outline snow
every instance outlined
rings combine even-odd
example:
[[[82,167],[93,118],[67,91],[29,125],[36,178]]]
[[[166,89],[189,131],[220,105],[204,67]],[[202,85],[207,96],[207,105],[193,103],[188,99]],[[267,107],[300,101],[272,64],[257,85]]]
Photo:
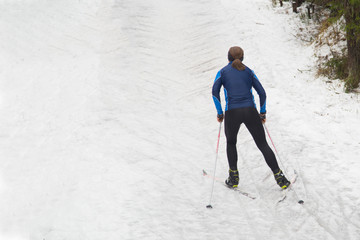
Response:
[[[269,0],[219,0],[197,1],[163,0],[47,1],[43,0],[23,1],[0,1],[0,4],[0,164],[0,240],[163,239],[358,239],[360,235],[359,186],[360,152],[359,95],[343,93],[341,86],[316,78],[314,49],[295,38],[297,16],[290,14],[279,14],[280,8],[273,8]],[[256,200],[249,199],[215,182],[211,211],[205,207],[209,202],[212,180],[202,176],[202,168],[212,175],[219,124],[211,96],[211,87],[217,71],[227,63],[227,49],[238,44],[245,50],[245,63],[255,71],[267,92],[268,128],[280,157],[282,167],[290,177],[295,169],[300,174],[297,183],[284,202],[276,204],[282,195],[262,157],[246,129],[242,127],[238,136],[240,188],[256,196]],[[228,170],[225,149],[225,138],[222,131],[216,177],[226,179]],[[304,205],[297,204],[297,196],[305,201]]]

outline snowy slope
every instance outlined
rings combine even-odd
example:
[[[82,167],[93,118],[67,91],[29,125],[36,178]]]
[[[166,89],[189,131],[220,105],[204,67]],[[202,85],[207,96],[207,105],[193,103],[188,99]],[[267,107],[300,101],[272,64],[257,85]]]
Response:
[[[315,78],[313,49],[294,38],[296,17],[284,14],[282,9],[273,9],[269,0],[218,0],[196,1],[165,0],[47,1],[43,0],[25,1],[0,1],[0,4],[0,200],[0,239],[60,240],[107,239],[357,239],[360,235],[359,189],[360,119],[359,95],[341,93],[342,89]],[[245,128],[241,128],[238,140],[239,151],[240,187],[256,196],[256,200],[248,199],[215,183],[211,210],[205,208],[209,201],[212,180],[202,176],[202,168],[213,174],[218,126],[210,90],[216,72],[227,63],[227,49],[233,45],[240,45],[245,51],[245,63],[255,71],[267,91],[268,128],[279,152],[283,167],[290,176],[295,168],[300,174],[294,189],[305,205],[298,205],[295,193],[290,191],[285,203],[275,204],[281,194],[262,157]],[[225,180],[227,173],[224,134],[222,132],[216,176]]]

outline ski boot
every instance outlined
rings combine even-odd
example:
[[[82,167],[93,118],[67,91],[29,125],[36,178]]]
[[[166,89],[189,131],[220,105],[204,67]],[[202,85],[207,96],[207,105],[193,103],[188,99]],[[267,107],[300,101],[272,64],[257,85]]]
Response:
[[[225,180],[225,184],[229,187],[231,188],[235,188],[238,187],[239,179],[239,175],[238,170],[231,170],[230,168],[229,172],[229,176],[227,180]]]
[[[275,171],[274,176],[277,183],[282,189],[285,189],[289,187],[291,183],[291,182],[287,180],[282,171],[283,170],[277,169],[279,170]]]

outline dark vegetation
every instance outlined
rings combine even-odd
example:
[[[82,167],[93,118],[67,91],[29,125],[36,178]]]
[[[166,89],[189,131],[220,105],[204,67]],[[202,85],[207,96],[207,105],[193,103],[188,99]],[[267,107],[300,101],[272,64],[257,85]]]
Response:
[[[344,33],[344,39],[338,34],[333,34],[328,37],[335,38],[327,41],[333,43],[337,41],[346,40],[346,48],[341,50],[340,52],[332,52],[331,56],[327,57],[322,65],[320,65],[318,73],[333,78],[343,79],[345,83],[345,91],[350,92],[359,87],[360,79],[360,0],[289,0],[279,0],[280,6],[283,6],[283,2],[290,2],[294,13],[299,13],[298,9],[300,8],[305,9],[305,14],[308,19],[315,18],[320,19],[318,15],[327,16],[321,20],[318,34],[325,31],[335,23],[340,21],[342,22],[341,29]],[[324,14],[325,11],[328,14]]]

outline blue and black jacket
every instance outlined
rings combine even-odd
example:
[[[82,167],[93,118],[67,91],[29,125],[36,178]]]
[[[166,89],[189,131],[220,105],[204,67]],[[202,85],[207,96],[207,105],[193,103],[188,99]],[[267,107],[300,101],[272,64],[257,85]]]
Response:
[[[256,90],[260,98],[260,113],[266,113],[266,93],[260,82],[255,74],[252,70],[247,67],[242,71],[236,70],[238,69],[232,67],[230,62],[229,64],[220,70],[217,74],[213,85],[212,92],[213,98],[218,114],[223,114],[220,97],[220,90],[222,85],[224,88],[225,98],[226,102],[225,111],[237,108],[252,107],[256,107],[253,94],[252,93],[252,87]]]

